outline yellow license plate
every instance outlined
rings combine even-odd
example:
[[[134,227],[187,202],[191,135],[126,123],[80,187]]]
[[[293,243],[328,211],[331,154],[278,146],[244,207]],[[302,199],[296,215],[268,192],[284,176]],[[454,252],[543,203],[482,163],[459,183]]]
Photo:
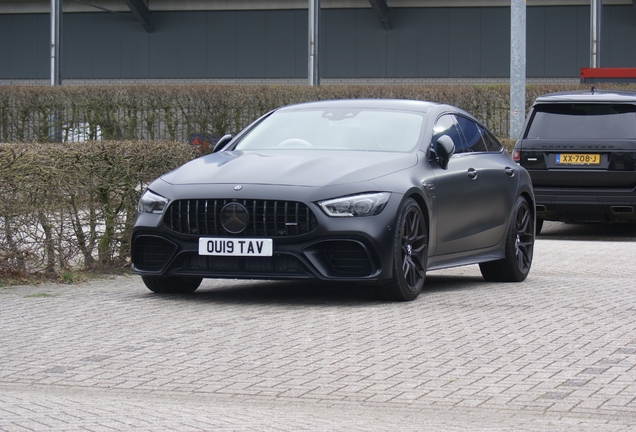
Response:
[[[565,165],[600,165],[600,154],[556,154],[556,164]]]

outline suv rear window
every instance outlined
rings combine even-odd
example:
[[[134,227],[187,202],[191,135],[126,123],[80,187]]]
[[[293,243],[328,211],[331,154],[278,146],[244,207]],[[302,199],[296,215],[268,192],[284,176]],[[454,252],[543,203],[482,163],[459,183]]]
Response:
[[[600,104],[561,103],[557,104],[542,104],[534,106],[534,114],[526,135],[525,139],[636,139],[636,105],[624,104]]]

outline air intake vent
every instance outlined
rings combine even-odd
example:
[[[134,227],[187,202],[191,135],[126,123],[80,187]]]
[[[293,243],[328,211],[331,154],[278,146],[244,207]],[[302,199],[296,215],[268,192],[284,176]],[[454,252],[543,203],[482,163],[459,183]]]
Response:
[[[349,241],[332,241],[324,249],[324,254],[326,259],[333,269],[339,272],[359,276],[371,274],[373,270],[372,265],[366,250],[360,243]]]
[[[164,268],[167,263],[176,251],[176,245],[162,238],[153,236],[140,236],[134,241],[133,260],[136,268],[143,271],[158,271]]]
[[[215,256],[211,257],[194,254],[184,254],[180,259],[179,263],[180,267],[186,270],[199,271],[210,271],[216,274],[240,274],[245,275],[249,274],[270,275],[275,278],[277,275],[286,276],[291,274],[300,275],[306,275],[307,273],[304,266],[298,258],[290,255],[275,255],[271,257],[231,257]]]
[[[315,215],[304,203],[288,201],[251,200],[207,199],[194,199],[192,200],[179,200],[172,203],[167,210],[164,219],[164,224],[168,229],[185,234],[217,236],[231,236],[236,235],[228,232],[221,226],[221,210],[227,203],[236,202],[244,206],[249,214],[249,222],[247,228],[238,235],[242,236],[265,237],[275,237],[301,235],[316,230],[317,222]]]

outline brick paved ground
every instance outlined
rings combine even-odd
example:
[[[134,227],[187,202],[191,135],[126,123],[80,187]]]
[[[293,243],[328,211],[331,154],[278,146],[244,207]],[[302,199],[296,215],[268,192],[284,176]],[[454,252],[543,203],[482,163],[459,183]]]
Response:
[[[0,288],[0,431],[233,430],[629,430],[636,428],[636,227],[602,227],[547,224],[537,243],[531,276],[522,284],[484,283],[476,266],[429,273],[425,292],[413,303],[382,303],[373,300],[361,286],[323,286],[305,283],[206,281],[193,296],[160,296],[147,291],[138,277],[120,277],[77,285],[49,285]]]

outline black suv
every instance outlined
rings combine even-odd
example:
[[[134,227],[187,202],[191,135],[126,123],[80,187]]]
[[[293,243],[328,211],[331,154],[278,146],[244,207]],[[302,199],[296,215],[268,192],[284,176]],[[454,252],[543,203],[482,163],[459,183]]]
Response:
[[[636,205],[636,91],[598,91],[592,87],[591,91],[577,91],[547,94],[536,98],[520,138],[514,146],[513,159],[528,170],[532,179],[536,198],[537,216],[537,234],[541,229],[544,220],[575,222],[597,222],[636,221],[634,209]]]

